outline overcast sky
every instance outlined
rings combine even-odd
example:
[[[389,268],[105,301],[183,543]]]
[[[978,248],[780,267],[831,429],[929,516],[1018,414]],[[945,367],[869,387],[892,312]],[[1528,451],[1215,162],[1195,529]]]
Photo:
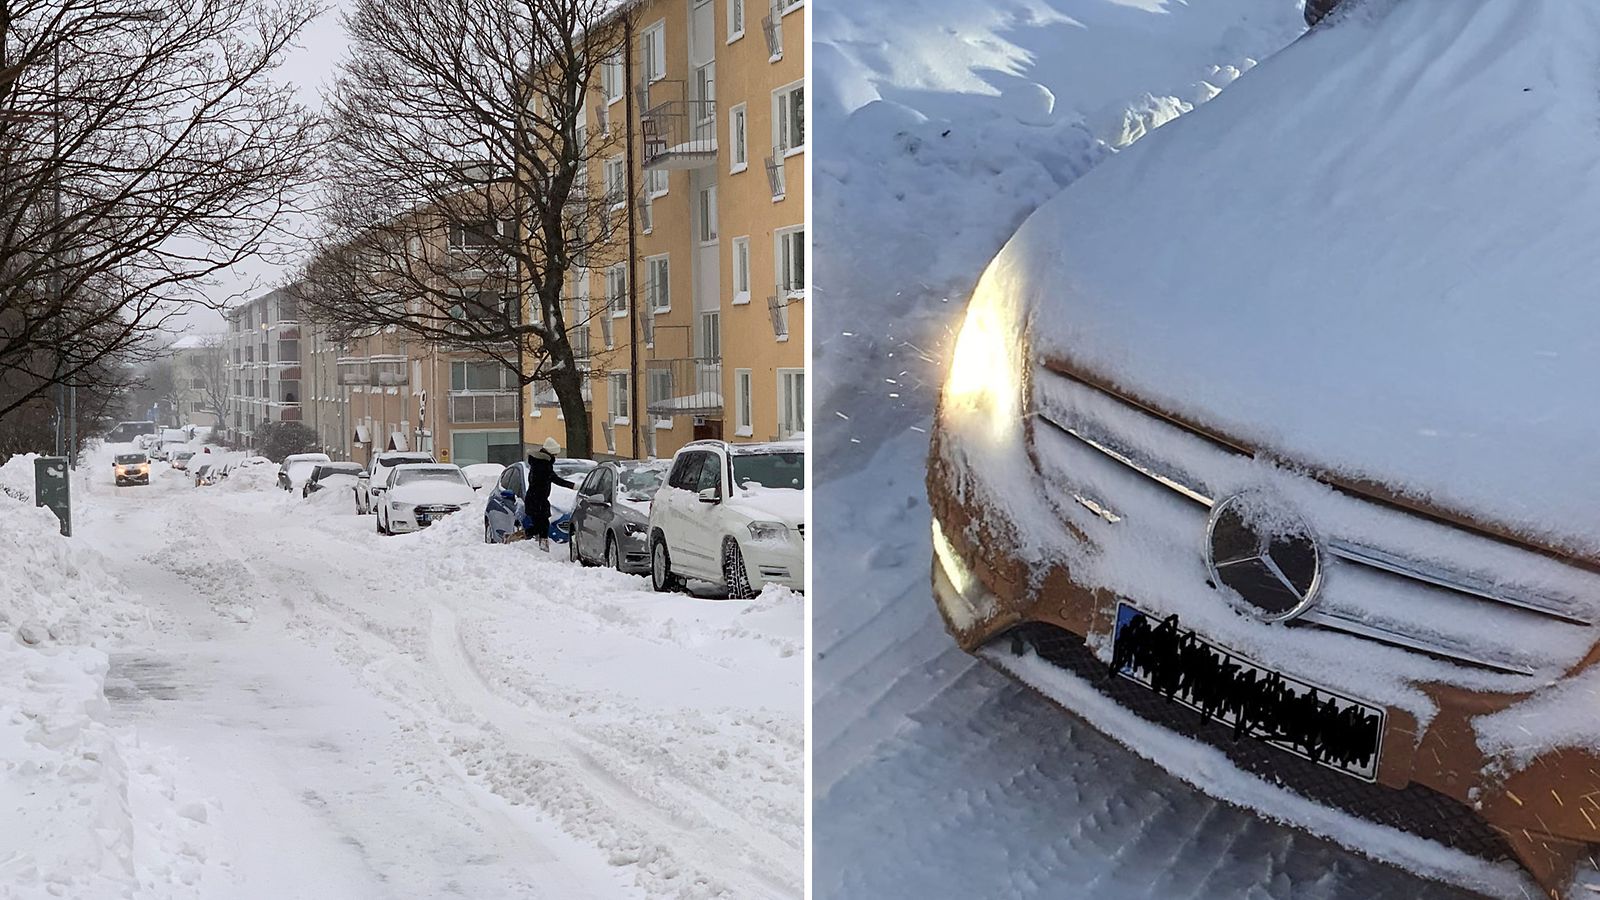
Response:
[[[307,108],[321,109],[321,91],[330,81],[337,65],[344,56],[347,44],[344,33],[338,22],[339,11],[350,7],[354,0],[324,0],[329,9],[307,29],[298,47],[275,74],[280,82],[293,85]],[[262,262],[255,262],[241,267],[234,277],[229,278],[208,293],[217,301],[254,288],[252,296],[270,291],[283,272],[280,267]],[[197,310],[183,317],[180,329],[190,332],[219,331],[225,327],[221,315],[207,310]]]

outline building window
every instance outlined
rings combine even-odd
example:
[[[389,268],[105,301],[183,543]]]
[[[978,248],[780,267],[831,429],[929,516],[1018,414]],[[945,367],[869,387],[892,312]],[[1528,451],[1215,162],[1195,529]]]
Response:
[[[732,253],[733,305],[741,305],[750,303],[750,263],[749,252],[750,240],[747,235],[732,239]]]
[[[699,317],[700,321],[699,340],[700,357],[709,360],[719,360],[722,356],[720,346],[720,311],[708,311],[700,313]]]
[[[518,379],[514,372],[507,366],[499,362],[486,360],[475,360],[471,361],[452,361],[451,366],[451,391],[456,392],[502,392],[515,390]]]
[[[705,125],[715,120],[715,62],[709,62],[697,68],[695,72],[695,97],[699,101],[696,119],[698,125]],[[707,134],[706,137],[714,138],[714,134]]]
[[[700,243],[708,243],[716,241],[718,237],[716,191],[716,187],[713,185],[699,190],[698,203],[699,237]]]
[[[614,102],[620,99],[624,88],[623,81],[623,65],[619,54],[613,54],[603,61],[601,67],[601,81],[603,93],[607,103]]]
[[[782,14],[784,15],[797,9],[803,5],[804,0],[776,0]]]
[[[640,38],[643,73],[647,83],[665,78],[666,70],[665,32],[663,21],[658,21],[643,31]]]
[[[609,405],[610,421],[614,424],[628,424],[631,407],[629,373],[615,373],[610,376]]]
[[[580,270],[576,276],[577,290],[574,300],[572,317],[568,324],[568,337],[576,359],[586,359],[590,356],[591,306],[591,296],[590,277],[587,270]]]
[[[797,82],[773,92],[773,143],[776,155],[783,155],[803,149],[805,141],[804,98],[804,82]]]
[[[730,173],[744,172],[748,167],[747,128],[747,106],[743,102],[731,108],[729,118],[729,139],[731,166]]]
[[[744,22],[744,0],[728,0],[727,9],[727,42],[731,43],[743,36],[745,27]]]
[[[651,198],[656,198],[669,193],[669,172],[663,169],[651,169],[645,173],[645,183],[647,191]]]
[[[613,209],[620,207],[626,202],[626,171],[623,157],[617,156],[606,160],[604,166],[604,186],[607,199]]]
[[[805,374],[803,369],[778,369],[779,438],[787,438],[805,431],[806,424],[805,401]]]
[[[776,288],[780,297],[803,297],[805,285],[805,232],[803,226],[779,231],[776,236]]]
[[[748,437],[753,436],[752,383],[752,371],[748,369],[735,369],[735,436]]]
[[[671,306],[669,257],[665,255],[645,259],[647,279],[646,291],[649,308],[656,313],[668,312]]]
[[[606,272],[607,301],[612,317],[622,317],[627,315],[628,309],[627,284],[627,266],[624,262],[607,267]]]
[[[449,227],[449,249],[457,251],[474,251],[486,249],[494,246],[498,235],[506,233],[502,223],[487,221],[455,223]]]
[[[648,371],[648,390],[647,401],[649,405],[659,407],[668,403],[673,397],[673,381],[671,368],[653,368]],[[652,422],[652,431],[656,428],[670,428],[673,420],[669,417]]]

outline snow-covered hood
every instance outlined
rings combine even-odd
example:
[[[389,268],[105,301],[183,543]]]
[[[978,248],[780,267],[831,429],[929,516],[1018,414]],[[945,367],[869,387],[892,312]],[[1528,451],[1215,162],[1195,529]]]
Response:
[[[750,488],[736,488],[730,501],[737,510],[747,515],[753,520],[770,520],[792,525],[804,523],[804,493],[798,490],[754,487]]]
[[[1571,550],[1600,552],[1600,200],[1600,4],[1555,0],[1408,0],[1358,5],[1250,72],[1206,106],[1161,129],[1084,177],[1032,215],[992,265],[980,286],[1026,325],[1032,357],[1061,360],[1150,404],[1256,448],[1342,479],[1371,481],[1413,500]]]
[[[414,505],[423,504],[427,505],[442,504],[463,506],[472,503],[476,498],[476,492],[467,484],[455,484],[439,481],[418,481],[394,487],[390,492],[391,498],[397,502]]]

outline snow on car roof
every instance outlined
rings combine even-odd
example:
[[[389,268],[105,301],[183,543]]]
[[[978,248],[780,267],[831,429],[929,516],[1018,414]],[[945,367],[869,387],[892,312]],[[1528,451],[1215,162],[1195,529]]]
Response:
[[[986,273],[979,289],[1009,308],[1014,323],[1031,317],[1032,354],[1063,358],[1144,401],[1291,461],[1352,480],[1368,480],[1412,498],[1565,548],[1600,553],[1600,434],[1594,396],[1600,375],[1600,261],[1591,250],[1600,242],[1600,143],[1593,123],[1600,118],[1600,5],[1547,0],[1417,1],[1365,6],[1256,67],[1206,106],[1169,124],[1077,181],[1028,220]]]

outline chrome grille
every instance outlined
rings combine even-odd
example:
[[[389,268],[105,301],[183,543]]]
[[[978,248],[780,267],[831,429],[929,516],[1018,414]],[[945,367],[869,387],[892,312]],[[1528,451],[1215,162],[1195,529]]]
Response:
[[[1519,547],[1519,561],[1536,559],[1566,591],[1550,585],[1502,584],[1484,570],[1425,561],[1335,527],[1323,529],[1323,542],[1335,568],[1346,567],[1370,574],[1346,577],[1340,595],[1296,619],[1292,624],[1331,630],[1457,663],[1508,674],[1531,675],[1537,671],[1539,646],[1520,652],[1512,646],[1484,647],[1495,642],[1470,635],[1424,634],[1378,615],[1394,593],[1374,579],[1398,579],[1416,604],[1432,593],[1494,611],[1489,622],[1517,628],[1516,617],[1533,618],[1566,631],[1583,628],[1586,642],[1594,642],[1595,610],[1580,599],[1600,586],[1600,577]],[[1158,485],[1202,513],[1237,486],[1239,464],[1255,465],[1259,460],[1240,449],[1182,426],[1122,397],[1051,369],[1036,369],[1033,403],[1036,425],[1061,436],[1123,472],[1135,473],[1143,482]],[[1039,461],[1047,476],[1059,476],[1056,488],[1114,528],[1123,526],[1117,500],[1078,472],[1063,472],[1043,458]],[[1357,498],[1375,514],[1402,515],[1421,541],[1445,531],[1455,537],[1469,536],[1505,553],[1504,543],[1468,533],[1423,516],[1398,513]],[[1157,459],[1155,447],[1181,448],[1182,463]],[[1574,648],[1579,641],[1561,641]]]

